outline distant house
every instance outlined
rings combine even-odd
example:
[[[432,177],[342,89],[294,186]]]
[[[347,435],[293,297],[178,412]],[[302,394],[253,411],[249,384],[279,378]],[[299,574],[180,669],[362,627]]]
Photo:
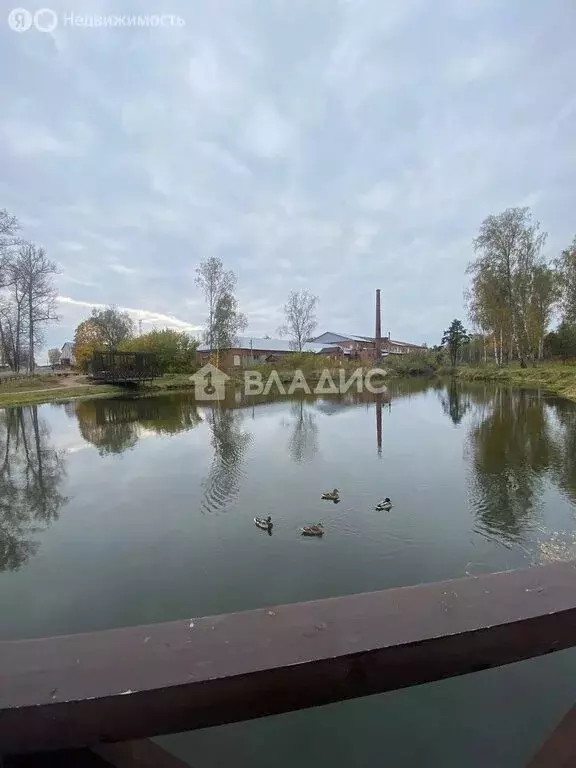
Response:
[[[69,367],[75,365],[74,346],[72,342],[65,342],[61,349],[61,356],[60,363],[62,366]]]
[[[268,362],[275,362],[281,357],[294,352],[292,344],[289,340],[281,339],[246,337],[239,337],[234,347],[227,349],[218,350],[219,368],[247,367]],[[330,355],[338,352],[332,347],[326,347],[322,344],[305,343],[302,351],[320,355],[325,348]],[[206,344],[198,346],[198,355],[202,363],[207,363],[216,352]]]
[[[331,332],[326,332],[310,340],[316,344],[321,344],[328,348],[340,349],[350,359],[357,359],[364,363],[374,360],[376,351],[376,341],[375,337],[339,334]],[[387,336],[380,340],[381,357],[392,355],[401,355],[420,352],[424,350],[423,346],[406,342],[396,341]]]

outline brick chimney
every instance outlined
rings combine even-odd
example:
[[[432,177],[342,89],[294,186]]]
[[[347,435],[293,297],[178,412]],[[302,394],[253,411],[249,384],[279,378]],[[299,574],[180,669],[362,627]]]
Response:
[[[378,362],[381,357],[381,312],[380,293],[380,289],[376,289],[376,308],[375,331],[375,358]]]

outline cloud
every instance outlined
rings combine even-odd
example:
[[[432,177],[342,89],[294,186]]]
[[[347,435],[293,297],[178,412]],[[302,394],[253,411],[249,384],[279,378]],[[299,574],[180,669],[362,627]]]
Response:
[[[126,307],[121,306],[117,308],[122,312],[126,312],[136,321],[141,321],[146,324],[158,327],[166,327],[193,332],[201,332],[202,326],[196,325],[170,315],[138,308]],[[60,305],[67,305],[75,307],[80,307],[88,309],[105,309],[109,305],[94,302],[79,300],[64,296],[58,296],[57,300]]]
[[[433,6],[421,0],[382,4],[381,0],[258,3],[223,0],[217,4],[173,0],[170,10],[187,21],[181,28],[83,28],[60,25],[51,35],[30,32],[4,35],[0,63],[12,75],[0,82],[0,204],[22,219],[25,235],[42,244],[61,267],[62,324],[48,330],[47,346],[58,346],[93,305],[127,307],[144,324],[199,329],[205,318],[204,300],[194,283],[194,268],[207,256],[219,256],[238,276],[238,295],[252,334],[275,333],[289,290],[305,287],[319,296],[319,327],[365,334],[372,330],[374,289],[382,288],[384,325],[398,338],[436,343],[451,317],[464,315],[462,297],[472,240],[484,216],[526,201],[549,234],[549,256],[572,240],[576,169],[575,102],[570,72],[575,71],[574,8],[561,0],[529,8],[520,0],[450,0]],[[90,13],[118,14],[111,0],[95,0]],[[158,12],[150,0],[141,0],[138,14]],[[56,12],[68,11],[65,0],[53,0]]]
[[[118,263],[108,264],[108,269],[118,274],[125,275],[132,275],[137,274],[138,270],[135,268],[129,267],[125,265]]]
[[[265,159],[273,159],[284,154],[288,151],[292,138],[293,131],[288,122],[282,118],[276,109],[271,105],[260,104],[252,112],[245,123],[242,141],[244,147],[254,154]]]

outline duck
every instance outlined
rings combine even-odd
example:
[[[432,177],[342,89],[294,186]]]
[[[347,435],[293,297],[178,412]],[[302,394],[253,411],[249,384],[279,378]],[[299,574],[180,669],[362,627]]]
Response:
[[[300,530],[301,535],[306,536],[314,536],[321,537],[324,533],[324,529],[322,523],[318,523],[316,524],[306,525],[301,527]]]
[[[334,490],[330,492],[326,492],[321,495],[321,499],[326,500],[330,500],[336,502],[340,501],[339,497],[339,493],[338,489],[335,488]]]
[[[266,518],[254,517],[254,522],[257,527],[261,529],[269,531],[272,529],[273,525],[270,515]]]
[[[389,497],[386,497],[385,499],[377,504],[375,508],[378,511],[385,511],[390,510],[393,506]]]

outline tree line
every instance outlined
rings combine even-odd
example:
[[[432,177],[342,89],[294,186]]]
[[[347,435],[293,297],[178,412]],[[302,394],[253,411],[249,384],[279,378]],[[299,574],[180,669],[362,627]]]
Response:
[[[48,323],[57,321],[57,291],[53,280],[58,271],[55,263],[48,258],[44,249],[20,237],[21,227],[19,221],[5,210],[0,210],[0,360],[16,373],[26,369],[32,373],[35,369],[35,351],[43,345],[45,329]]]
[[[475,255],[466,272],[471,275],[471,283],[464,295],[469,317],[477,332],[470,335],[456,318],[444,334],[441,345],[449,351],[452,366],[468,358],[467,362],[478,362],[492,358],[499,365],[518,359],[522,366],[549,356],[576,357],[576,239],[555,258],[547,259],[542,252],[548,237],[527,207],[516,207],[485,218],[473,243]],[[560,318],[557,330],[548,332],[554,316]]]

